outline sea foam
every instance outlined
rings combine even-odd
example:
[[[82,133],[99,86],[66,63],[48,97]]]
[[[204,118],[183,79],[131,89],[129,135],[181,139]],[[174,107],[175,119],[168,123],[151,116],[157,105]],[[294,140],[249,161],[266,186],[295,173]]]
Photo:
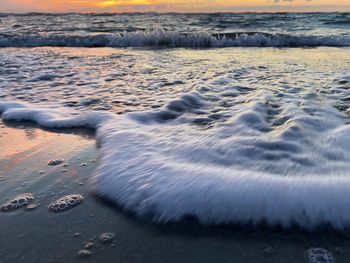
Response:
[[[350,46],[350,35],[329,35],[325,36],[313,35],[301,35],[283,34],[260,32],[244,32],[222,33],[184,33],[173,31],[167,31],[161,28],[152,28],[148,30],[140,31],[102,34],[84,35],[49,35],[45,36],[39,35],[20,36],[14,35],[0,35],[0,47],[35,47],[48,46],[71,47],[167,47],[176,48],[180,47],[199,48],[242,47],[317,47],[321,46],[342,47],[346,47]]]
[[[141,217],[149,217],[158,222],[175,222],[189,215],[196,217],[202,224],[225,224],[230,223],[247,224],[258,224],[265,222],[272,226],[280,225],[287,228],[296,225],[309,230],[326,223],[340,230],[350,225],[350,180],[348,173],[350,166],[349,126],[345,115],[328,106],[310,104],[307,111],[313,111],[311,115],[306,114],[292,103],[274,113],[271,109],[273,104],[265,94],[265,103],[254,101],[244,105],[231,107],[229,116],[224,118],[224,122],[211,126],[198,125],[193,120],[207,110],[216,107],[217,99],[197,92],[192,92],[170,102],[159,111],[128,113],[120,116],[104,112],[89,112],[85,113],[73,112],[63,109],[56,110],[40,108],[19,103],[0,102],[0,111],[4,120],[22,120],[33,121],[44,127],[88,127],[96,129],[100,160],[91,181],[92,188],[97,194],[110,200]],[[274,114],[276,119],[284,117],[290,119],[272,131],[269,114]]]

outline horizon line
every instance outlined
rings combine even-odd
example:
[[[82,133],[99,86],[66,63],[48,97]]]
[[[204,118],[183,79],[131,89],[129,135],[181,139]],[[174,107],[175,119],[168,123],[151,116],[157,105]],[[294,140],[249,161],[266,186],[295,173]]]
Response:
[[[243,14],[252,13],[269,14],[298,13],[305,13],[303,14],[312,13],[350,13],[350,11],[224,11],[202,12],[181,12],[171,11],[167,12],[157,11],[133,11],[127,12],[129,11],[123,12],[111,11],[103,12],[73,11],[69,12],[61,11],[50,12],[34,11],[20,12],[22,11],[16,12],[6,12],[0,11],[0,14],[20,14],[24,15],[28,14],[51,14],[55,15],[70,14],[96,14],[100,15],[107,14],[105,15],[114,14]]]

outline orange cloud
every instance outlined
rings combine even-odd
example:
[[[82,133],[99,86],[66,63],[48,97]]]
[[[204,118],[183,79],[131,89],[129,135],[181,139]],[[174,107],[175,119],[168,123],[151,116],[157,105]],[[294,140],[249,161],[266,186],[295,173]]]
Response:
[[[110,6],[127,5],[148,5],[157,4],[157,1],[141,0],[131,0],[127,1],[117,0],[108,0],[104,1],[96,1],[96,5],[99,6],[106,7]]]

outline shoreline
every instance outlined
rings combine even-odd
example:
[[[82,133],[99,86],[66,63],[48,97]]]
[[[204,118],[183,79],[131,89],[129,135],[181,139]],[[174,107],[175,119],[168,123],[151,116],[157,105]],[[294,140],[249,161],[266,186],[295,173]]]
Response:
[[[88,250],[92,253],[83,260],[87,262],[99,262],[103,261],[124,262],[231,262],[233,258],[238,262],[301,262],[305,259],[305,251],[311,247],[323,247],[332,252],[338,262],[345,262],[350,255],[350,240],[332,231],[322,234],[309,234],[291,230],[281,232],[270,229],[243,229],[227,227],[197,227],[191,224],[179,225],[157,225],[137,218],[95,197],[89,189],[88,178],[93,173],[96,163],[91,161],[96,158],[96,147],[93,137],[73,129],[69,131],[74,134],[60,133],[40,129],[35,125],[28,125],[28,123],[8,123],[0,125],[0,143],[9,140],[12,146],[6,148],[8,152],[2,152],[0,167],[2,171],[7,164],[6,173],[1,175],[0,195],[1,203],[20,193],[29,192],[34,195],[34,203],[39,205],[34,211],[18,210],[6,213],[0,212],[0,229],[2,236],[0,243],[0,261],[5,262],[38,262],[45,259],[49,262],[78,262],[82,259],[76,254],[90,242],[94,245]],[[85,197],[82,204],[66,212],[54,214],[47,209],[49,203],[67,194],[81,194]],[[110,232],[115,234],[115,243],[102,245],[98,240],[99,235]],[[63,173],[61,165],[50,167],[45,164],[51,158],[63,158],[68,165]],[[40,174],[41,168],[46,173]]]
[[[76,263],[80,262],[153,263],[340,263],[348,263],[350,258],[350,33],[350,13],[328,12],[321,14],[311,12],[283,13],[171,13],[159,14],[150,12],[139,15],[56,13],[0,14],[0,181],[0,263]]]

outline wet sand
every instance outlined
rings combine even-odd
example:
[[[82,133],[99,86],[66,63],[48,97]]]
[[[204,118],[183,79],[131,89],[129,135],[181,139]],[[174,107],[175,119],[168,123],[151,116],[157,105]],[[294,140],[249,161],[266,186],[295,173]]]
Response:
[[[0,262],[139,262],[306,262],[305,251],[311,247],[323,247],[332,252],[338,262],[347,262],[350,257],[350,237],[330,231],[323,233],[303,233],[299,231],[274,231],[267,229],[241,229],[226,227],[204,228],[191,224],[176,226],[159,226],[136,218],[118,208],[109,205],[93,195],[89,186],[88,180],[96,167],[98,159],[95,141],[91,131],[73,130],[53,131],[43,130],[31,124],[0,123],[0,204],[15,196],[24,193],[32,193],[35,199],[32,203],[40,205],[32,211],[20,209],[10,212],[0,212]],[[51,213],[47,207],[52,201],[69,194],[81,194],[85,198],[82,204],[68,211],[60,213]],[[97,238],[107,231],[115,234],[114,242],[110,244],[101,244]],[[90,249],[91,255],[85,258],[80,258],[77,253],[89,242],[94,243]],[[63,164],[48,167],[47,161],[58,158],[65,160]],[[273,253],[263,253],[264,248],[273,248]]]

